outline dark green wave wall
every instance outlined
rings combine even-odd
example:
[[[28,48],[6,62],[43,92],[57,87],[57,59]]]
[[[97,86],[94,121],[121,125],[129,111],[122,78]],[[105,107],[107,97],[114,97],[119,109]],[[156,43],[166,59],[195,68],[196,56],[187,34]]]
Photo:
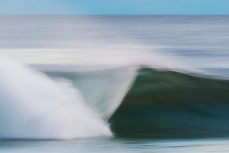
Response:
[[[121,137],[166,138],[179,138],[202,137],[214,137],[229,136],[229,81],[225,80],[216,79],[204,76],[193,75],[173,71],[163,70],[164,71],[147,68],[139,69],[138,75],[133,86],[126,96],[121,105],[109,120],[112,130],[116,136]]]

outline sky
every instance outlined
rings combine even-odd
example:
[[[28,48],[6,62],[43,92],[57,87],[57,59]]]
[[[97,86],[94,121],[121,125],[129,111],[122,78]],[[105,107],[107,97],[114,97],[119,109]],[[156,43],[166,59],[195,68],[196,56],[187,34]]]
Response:
[[[229,0],[0,0],[0,15],[80,15],[84,14],[91,15],[103,14],[107,15],[112,14],[119,14],[117,15],[126,14],[133,14],[156,15],[229,15]]]

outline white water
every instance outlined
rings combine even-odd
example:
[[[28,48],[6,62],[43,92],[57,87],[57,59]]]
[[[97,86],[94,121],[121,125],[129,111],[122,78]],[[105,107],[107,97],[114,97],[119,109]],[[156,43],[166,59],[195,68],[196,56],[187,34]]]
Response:
[[[3,58],[0,58],[0,134],[0,138],[23,138],[46,139],[67,139],[102,136],[110,136],[112,135],[107,124],[92,110],[88,107],[87,107],[81,94],[75,87],[73,89],[71,81],[65,80],[61,80],[59,83],[55,82],[42,73],[32,70],[27,67]]]

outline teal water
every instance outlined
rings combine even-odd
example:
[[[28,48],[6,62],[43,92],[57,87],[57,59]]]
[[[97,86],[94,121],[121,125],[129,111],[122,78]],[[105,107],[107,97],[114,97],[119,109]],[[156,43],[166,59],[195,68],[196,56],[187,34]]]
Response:
[[[110,119],[111,128],[116,135],[121,137],[154,138],[182,138],[205,137],[227,137],[229,132],[229,112],[228,114],[229,106],[229,80],[217,79],[212,77],[171,71],[160,71],[147,68],[143,68],[138,71],[138,75],[130,90],[125,97],[122,103]]]

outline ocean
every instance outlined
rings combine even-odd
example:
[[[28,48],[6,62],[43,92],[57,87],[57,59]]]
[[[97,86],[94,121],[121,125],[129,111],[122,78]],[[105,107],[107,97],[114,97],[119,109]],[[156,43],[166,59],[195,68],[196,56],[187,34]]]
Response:
[[[0,143],[0,152],[66,152],[135,152],[139,153],[158,152],[229,152],[229,134],[229,51],[229,16],[159,16],[143,15],[121,16],[110,15],[106,16],[0,16]]]

